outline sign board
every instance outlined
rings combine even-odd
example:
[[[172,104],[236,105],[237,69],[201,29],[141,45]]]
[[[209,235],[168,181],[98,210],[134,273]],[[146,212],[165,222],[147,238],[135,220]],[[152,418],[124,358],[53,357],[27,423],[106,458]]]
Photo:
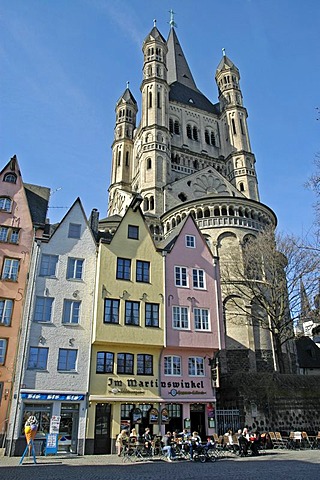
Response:
[[[76,401],[78,402],[84,400],[85,396],[86,395],[80,394],[52,394],[36,393],[32,393],[25,392],[21,393],[21,398],[25,399],[38,400],[46,400],[67,401]]]
[[[149,423],[152,424],[158,424],[159,417],[159,413],[157,409],[155,408],[151,408],[149,414]]]
[[[168,424],[169,422],[169,414],[167,409],[165,408],[164,407],[161,411],[161,424]]]
[[[56,434],[60,433],[59,432],[60,423],[61,417],[59,416],[52,416],[50,422],[50,428],[49,433]]]
[[[58,435],[53,433],[50,433],[46,435],[46,440],[45,455],[52,454],[56,454],[58,450]]]

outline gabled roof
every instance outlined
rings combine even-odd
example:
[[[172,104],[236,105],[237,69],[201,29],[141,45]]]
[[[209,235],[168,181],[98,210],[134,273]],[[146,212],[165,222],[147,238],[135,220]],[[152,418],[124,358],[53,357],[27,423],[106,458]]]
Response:
[[[179,82],[179,83],[196,91],[198,91],[190,69],[187,62],[176,34],[173,26],[170,30],[169,36],[167,42],[168,49],[167,58],[167,77],[169,85],[175,82]]]
[[[31,184],[23,183],[27,199],[32,220],[33,224],[41,226],[45,225],[50,195],[50,188]]]

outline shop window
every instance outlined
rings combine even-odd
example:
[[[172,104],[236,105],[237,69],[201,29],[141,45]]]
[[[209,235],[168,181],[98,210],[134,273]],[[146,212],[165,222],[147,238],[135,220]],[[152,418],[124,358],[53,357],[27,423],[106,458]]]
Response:
[[[27,420],[31,415],[36,417],[38,422],[38,432],[43,436],[48,433],[49,433],[50,423],[52,404],[45,404],[38,403],[34,404],[23,404],[24,409],[21,427],[21,432],[20,430],[21,435],[24,435],[24,427]]]
[[[38,370],[46,370],[47,368],[48,353],[49,349],[44,347],[30,347],[29,352],[28,364],[27,368],[29,369]]]
[[[134,355],[129,353],[118,353],[117,356],[117,374],[129,374],[133,375],[134,357]]]
[[[119,322],[119,309],[120,301],[117,299],[105,299],[104,319],[104,323],[109,323],[118,324]]]
[[[58,261],[58,255],[54,255],[42,254],[41,259],[40,270],[39,275],[42,276],[51,276],[55,277],[56,275],[56,269]]]
[[[137,357],[137,375],[153,375],[153,356],[148,354],[138,354]]]
[[[136,265],[136,281],[139,282],[149,283],[150,281],[150,262],[145,261],[137,260]]]
[[[145,306],[145,326],[148,327],[159,327],[159,304],[151,303],[146,303]]]
[[[112,374],[114,369],[114,354],[110,352],[97,352],[96,365],[96,373],[108,373]]]

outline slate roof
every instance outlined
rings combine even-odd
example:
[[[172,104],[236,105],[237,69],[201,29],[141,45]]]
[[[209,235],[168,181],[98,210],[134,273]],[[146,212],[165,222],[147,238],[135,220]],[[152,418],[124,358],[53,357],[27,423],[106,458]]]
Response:
[[[205,97],[199,90],[194,90],[178,82],[174,82],[174,83],[170,85],[169,100],[174,101],[206,111],[210,113],[219,114],[220,112],[219,108],[219,104],[212,104],[210,100]]]
[[[298,363],[300,368],[305,368],[320,369],[320,349],[310,337],[302,336],[296,339],[296,346],[298,359]]]
[[[28,203],[33,224],[40,226],[44,226],[46,222],[47,213],[49,200],[50,196],[50,188],[31,184],[23,183]]]

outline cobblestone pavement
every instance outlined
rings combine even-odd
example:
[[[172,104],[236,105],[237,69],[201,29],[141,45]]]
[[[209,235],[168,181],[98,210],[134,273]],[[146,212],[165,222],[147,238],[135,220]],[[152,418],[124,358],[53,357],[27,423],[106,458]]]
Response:
[[[38,457],[35,465],[31,459],[25,459],[22,465],[18,466],[20,458],[14,457],[0,457],[0,478],[7,480],[66,480],[131,480],[131,476],[136,480],[166,480],[170,479],[177,480],[210,480],[218,478],[226,478],[240,480],[256,479],[261,480],[302,480],[306,478],[320,478],[320,450],[303,450],[297,451],[284,450],[280,451],[270,451],[258,457],[250,457],[246,458],[232,457],[220,459],[214,463],[204,463],[181,461],[169,463],[160,460],[156,460],[147,462],[125,463],[115,455],[89,456],[72,458],[59,456],[51,457]]]

